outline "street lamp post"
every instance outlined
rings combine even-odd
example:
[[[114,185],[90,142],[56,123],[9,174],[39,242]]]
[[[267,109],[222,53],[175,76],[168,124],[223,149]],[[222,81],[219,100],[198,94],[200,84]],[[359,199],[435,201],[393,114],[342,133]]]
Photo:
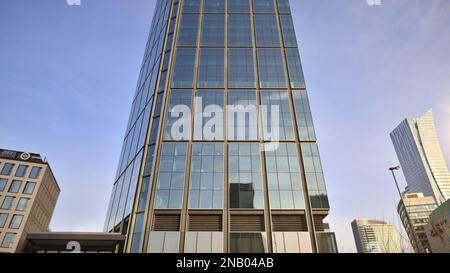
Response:
[[[412,243],[415,245],[415,250],[416,248],[419,252],[419,244],[418,244],[414,226],[413,225],[410,219],[408,211],[405,203],[403,197],[402,193],[401,193],[399,185],[394,172],[400,170],[400,166],[396,166],[394,167],[389,168],[389,171],[391,171],[397,190],[400,197],[401,202],[405,210],[405,215],[409,225],[412,233],[413,241]]]

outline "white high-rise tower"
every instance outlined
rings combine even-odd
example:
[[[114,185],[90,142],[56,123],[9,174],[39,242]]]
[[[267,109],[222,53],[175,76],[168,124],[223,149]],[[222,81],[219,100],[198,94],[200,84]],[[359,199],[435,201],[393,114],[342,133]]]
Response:
[[[443,155],[436,130],[432,109],[430,109],[427,113],[420,118],[406,118],[390,135],[408,185],[411,192],[421,192],[426,196],[433,196],[439,204],[440,203],[450,198],[450,174]]]

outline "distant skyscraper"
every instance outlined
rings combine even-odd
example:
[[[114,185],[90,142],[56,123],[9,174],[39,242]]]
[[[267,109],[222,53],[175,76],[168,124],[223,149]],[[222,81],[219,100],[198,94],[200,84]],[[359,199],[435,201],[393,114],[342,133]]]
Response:
[[[328,252],[333,250],[320,248],[333,245],[334,236],[324,231],[323,219],[328,215],[329,205],[318,148],[308,100],[291,12],[288,0],[158,0],[135,95],[105,224],[105,230],[128,234],[124,252]],[[271,151],[266,145],[277,132],[280,144]],[[279,118],[264,119],[268,111]],[[274,130],[266,131],[269,122]]]
[[[400,253],[401,249],[397,234],[393,226],[383,221],[374,220],[366,219],[358,219],[351,222],[354,237],[358,253]]]
[[[450,198],[450,175],[439,143],[432,111],[431,108],[422,118],[409,118],[403,121],[391,134],[391,138],[393,143],[399,160],[410,191],[417,193],[423,192],[425,196],[433,196],[436,201],[440,203]]]
[[[403,225],[407,233],[411,243],[416,253],[425,253],[430,252],[430,247],[425,228],[429,221],[429,216],[437,207],[434,198],[430,196],[426,197],[421,193],[413,193],[405,192],[403,195],[403,202],[399,202],[397,209]]]
[[[31,232],[47,232],[49,225],[60,191],[57,183],[49,165],[40,155],[0,149],[0,253],[4,252],[8,253],[21,252],[24,247],[27,234]]]

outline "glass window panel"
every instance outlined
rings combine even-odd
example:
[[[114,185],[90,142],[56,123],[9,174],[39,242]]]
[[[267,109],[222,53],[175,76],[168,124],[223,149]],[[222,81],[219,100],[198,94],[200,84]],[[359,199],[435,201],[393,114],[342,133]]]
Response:
[[[292,17],[289,15],[283,15],[285,16],[280,16],[282,26],[284,41],[284,45],[287,47],[297,47],[297,41],[293,22]]]
[[[201,168],[195,168],[191,164],[191,174],[189,208],[212,209],[221,209],[223,201],[223,187],[219,184],[223,184],[223,167],[224,149],[222,145],[211,143],[207,144],[195,143],[193,146],[193,154],[191,162],[198,161]],[[215,161],[222,162],[221,166],[218,165],[214,168]],[[219,185],[217,187],[213,186],[215,182]]]
[[[260,161],[259,144],[230,144],[229,154],[230,166],[233,164],[238,168],[229,168],[230,206],[232,208],[252,208],[259,209],[264,208],[264,205],[262,197],[262,189],[261,170],[260,168],[254,169],[251,163],[253,160]],[[244,156],[247,152],[249,152],[250,156]],[[242,150],[242,154],[239,154],[238,150]]]
[[[26,172],[28,168],[28,166],[24,165],[19,165],[19,167],[17,168],[15,176],[18,177],[24,177]]]
[[[271,15],[255,15],[255,25],[256,39],[256,43],[258,47],[272,46],[276,47],[280,47],[280,39],[278,27],[278,23],[276,17]]]
[[[229,49],[228,81],[230,88],[256,88],[254,64],[253,49],[239,48]]]
[[[253,3],[254,12],[257,13],[275,13],[275,9],[274,0],[254,0]]]
[[[201,0],[184,0],[183,3],[183,12],[188,13],[199,13],[200,11],[200,6]]]
[[[250,11],[250,1],[248,0],[228,0],[228,12],[231,13],[249,13]]]
[[[4,228],[5,225],[8,217],[8,214],[2,213],[0,213],[0,228]]]
[[[18,193],[20,189],[22,182],[22,181],[17,180],[13,180],[10,187],[8,192],[13,193]]]
[[[1,175],[10,175],[12,171],[13,167],[14,169],[14,164],[9,163],[5,163],[1,172]]]
[[[4,178],[0,179],[0,192],[4,191],[5,188],[8,181],[7,179],[2,179]]]
[[[196,95],[195,107],[194,130],[194,140],[224,140],[224,115],[223,111],[224,107],[224,93],[221,89],[221,91],[198,91]]]
[[[179,144],[167,143],[163,145],[162,158],[167,162],[172,162],[167,164],[161,164],[159,170],[159,174],[157,182],[157,188],[155,204],[157,209],[182,208],[182,200],[184,185],[186,155],[186,144]]]
[[[281,50],[277,48],[259,48],[258,51],[258,60],[260,83],[260,88],[286,88],[286,79]]]
[[[278,9],[280,14],[290,14],[291,12],[289,0],[278,0]]]
[[[298,199],[298,194],[302,194],[301,179],[299,171],[299,162],[298,157],[289,155],[287,151],[296,151],[296,147],[295,144],[285,144],[281,143],[276,151],[266,151],[267,172],[270,192],[269,197],[272,208],[279,209],[300,209],[304,208],[304,204],[301,199]]]
[[[204,0],[204,12],[207,13],[225,13],[225,0]]]
[[[303,90],[294,90],[293,93],[294,104],[296,113],[296,117],[298,129],[300,140],[305,141],[315,141],[316,137],[313,122],[310,108],[308,100],[307,91]]]
[[[286,51],[286,55],[289,71],[290,83],[292,88],[306,88],[305,83],[302,66],[301,64],[299,52],[297,48],[287,48]]]
[[[12,219],[9,227],[12,229],[19,229],[23,219],[23,215],[14,215]]]
[[[294,132],[292,124],[292,119],[290,107],[289,102],[289,97],[287,91],[261,91],[261,104],[267,107],[263,107],[262,110],[264,128],[263,128],[265,140],[270,140],[274,141],[283,140],[294,140]]]
[[[15,198],[14,197],[6,196],[3,201],[1,208],[2,209],[7,210],[11,209],[13,203]]]
[[[228,93],[228,139],[233,140],[258,140],[258,123],[257,110],[256,93],[253,91],[234,91]]]
[[[230,15],[228,18],[228,42],[229,46],[246,46],[251,47],[253,39],[252,40],[252,35],[251,17],[247,13],[243,15]],[[243,0],[238,0],[241,1]]]
[[[37,179],[39,176],[42,168],[40,167],[32,167],[32,169],[30,173],[30,176],[28,176],[32,179]]]
[[[198,83],[198,88],[224,88],[224,49],[208,48],[201,49],[200,58],[199,76]]]
[[[20,198],[18,203],[17,204],[16,210],[19,211],[25,211],[27,209],[28,205],[28,201],[30,201],[30,199],[26,198]]]
[[[195,62],[196,56],[196,48],[178,48],[177,51],[175,60],[173,76],[172,83],[172,88],[192,88],[194,81]]]
[[[191,117],[192,97],[192,91],[186,90],[172,90],[170,96],[169,106],[166,119],[167,119],[166,123],[165,138],[167,140],[189,140],[191,136],[190,130]]]
[[[141,238],[143,227],[144,217],[144,213],[138,213],[137,215],[136,213],[135,224],[134,229],[132,242],[131,249],[131,253],[139,253],[141,245]]]
[[[4,237],[2,242],[1,247],[6,248],[11,248],[13,245],[15,241],[16,237],[17,234],[13,233],[6,233]]]
[[[204,46],[216,46],[225,47],[225,15],[204,15],[203,18],[202,29],[202,33],[201,44]],[[223,52],[222,55],[223,57]]]
[[[306,180],[313,209],[314,208],[329,208],[327,193],[323,176],[323,173],[320,161],[317,144],[313,143],[301,143],[302,154],[305,170]]]
[[[196,46],[197,44],[198,33],[199,25],[199,15],[197,14],[184,14],[182,18],[182,22],[180,26],[180,29],[178,43],[179,46]],[[170,57],[170,54],[165,55]]]

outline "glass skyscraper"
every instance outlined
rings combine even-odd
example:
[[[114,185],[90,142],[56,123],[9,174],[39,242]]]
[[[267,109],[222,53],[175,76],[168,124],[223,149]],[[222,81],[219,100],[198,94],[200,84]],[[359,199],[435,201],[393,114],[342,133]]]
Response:
[[[334,234],[325,231],[323,220],[328,214],[329,204],[302,69],[299,52],[288,0],[158,0],[135,95],[105,224],[105,231],[120,232],[128,236],[123,252],[173,253],[180,252],[243,253],[328,252],[335,241]],[[271,150],[268,143],[275,143]]]

